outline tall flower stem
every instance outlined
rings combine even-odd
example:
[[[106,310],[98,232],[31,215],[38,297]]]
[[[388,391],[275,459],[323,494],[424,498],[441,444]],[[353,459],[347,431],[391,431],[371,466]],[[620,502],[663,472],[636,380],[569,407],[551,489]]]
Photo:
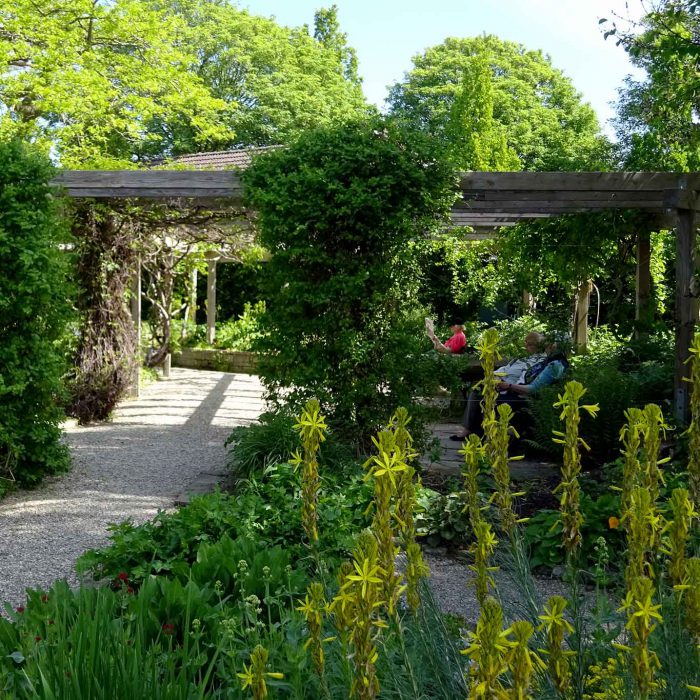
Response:
[[[580,487],[578,478],[581,470],[580,445],[589,450],[587,443],[579,436],[579,429],[581,410],[585,410],[590,416],[595,416],[598,410],[598,405],[579,405],[580,400],[586,394],[586,389],[578,381],[571,381],[566,384],[564,393],[559,395],[555,407],[561,408],[560,420],[564,421],[565,431],[554,431],[554,441],[564,446],[562,473],[562,480],[556,490],[560,493],[560,521],[562,525],[563,545],[569,570],[573,577],[575,558],[581,544],[581,527],[583,520],[580,510]]]

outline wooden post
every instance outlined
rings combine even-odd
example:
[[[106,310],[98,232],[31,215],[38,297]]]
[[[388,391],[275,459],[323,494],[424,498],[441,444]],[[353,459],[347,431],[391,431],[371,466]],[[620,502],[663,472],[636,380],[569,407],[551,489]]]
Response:
[[[638,233],[637,240],[636,285],[636,298],[635,319],[638,323],[635,332],[636,338],[644,334],[648,334],[650,325],[653,320],[654,310],[651,289],[652,281],[650,267],[651,246],[650,241],[650,232],[646,230]]]
[[[676,237],[676,332],[674,398],[674,415],[679,422],[687,423],[689,416],[689,402],[688,383],[683,380],[688,376],[688,366],[684,363],[688,357],[698,316],[698,292],[695,277],[697,268],[696,251],[696,220],[695,211],[691,209],[678,209],[677,214]]]
[[[139,394],[141,355],[141,266],[140,257],[136,262],[131,284],[130,312],[135,329],[135,339],[136,355],[134,369],[134,373],[129,392],[129,396],[133,398],[138,398]]]
[[[207,264],[208,268],[207,291],[207,343],[213,345],[215,338],[216,314],[216,265],[217,263],[215,258],[210,258]]]
[[[533,313],[536,307],[536,303],[534,298],[532,294],[527,290],[522,291],[522,301],[523,313],[526,314]]]
[[[573,329],[573,343],[578,352],[587,352],[587,347],[588,316],[590,301],[590,295],[592,287],[592,280],[587,280],[578,284]]]

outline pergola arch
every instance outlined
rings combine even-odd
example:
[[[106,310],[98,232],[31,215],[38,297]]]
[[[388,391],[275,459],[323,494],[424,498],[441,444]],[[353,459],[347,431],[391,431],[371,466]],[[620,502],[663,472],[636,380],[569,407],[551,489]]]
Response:
[[[685,363],[698,319],[700,289],[695,277],[697,267],[696,240],[698,193],[700,189],[700,173],[642,172],[468,172],[460,175],[461,198],[453,207],[451,217],[455,226],[473,226],[477,237],[484,237],[504,226],[511,226],[524,219],[544,218],[567,214],[598,212],[613,209],[637,209],[656,216],[659,227],[676,229],[676,350],[674,396],[674,413],[678,418],[688,419],[687,367]],[[62,171],[53,182],[71,197],[103,199],[139,198],[167,200],[180,199],[221,202],[221,206],[241,205],[244,187],[238,172],[221,170],[129,170],[125,171]],[[641,304],[649,293],[648,232],[639,232],[638,248],[637,299]]]

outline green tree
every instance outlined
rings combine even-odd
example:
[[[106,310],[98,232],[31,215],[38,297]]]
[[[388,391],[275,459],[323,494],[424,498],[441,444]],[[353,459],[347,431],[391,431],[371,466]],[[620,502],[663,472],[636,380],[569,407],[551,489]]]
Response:
[[[469,93],[489,99],[488,92],[478,85],[483,64],[487,62],[492,76],[493,122],[505,131],[506,145],[517,154],[523,170],[570,170],[599,167],[600,159],[607,153],[607,144],[599,132],[599,126],[593,109],[585,103],[570,81],[539,51],[529,51],[524,46],[486,35],[473,38],[450,38],[413,58],[414,67],[403,80],[392,87],[389,98],[391,114],[413,127],[431,135],[444,151],[451,152],[455,142],[455,111],[465,113],[454,105],[461,99],[478,109],[488,107],[487,100],[481,107]],[[477,85],[464,86],[465,79]]]
[[[0,6],[0,136],[16,135],[45,142],[67,167],[125,168],[142,159],[239,146],[283,143],[305,129],[359,115],[367,108],[356,75],[352,49],[346,46],[334,9],[319,12],[318,40],[310,36],[307,28],[285,29],[270,19],[256,17],[221,0],[38,0],[9,0]]]
[[[308,132],[289,148],[260,156],[244,175],[250,204],[259,212],[260,240],[273,254],[266,268],[269,285],[267,312],[263,323],[268,333],[261,343],[260,374],[273,399],[298,404],[312,396],[318,397],[337,430],[356,438],[366,438],[400,405],[410,405],[425,378],[420,375],[420,353],[407,328],[407,319],[416,307],[416,273],[411,242],[443,223],[454,197],[452,170],[432,157],[428,141],[409,137],[395,125],[379,119]]]
[[[87,0],[7,0],[0,9],[0,132],[50,142],[65,167],[126,167],[137,153],[173,154],[184,149],[179,137],[182,125],[189,125],[187,148],[209,149],[231,138],[230,128],[224,119],[233,106],[215,97],[191,68],[193,57],[175,40],[188,32],[184,22],[141,0],[117,0],[111,3]]]
[[[68,281],[68,253],[59,249],[59,244],[68,242],[68,232],[48,183],[54,174],[47,159],[17,141],[0,142],[0,268],[3,272],[0,278],[0,477],[4,480],[14,478],[24,485],[36,483],[44,474],[58,471],[68,466],[67,450],[60,443],[60,421],[65,417],[60,407],[62,375],[65,371],[65,329],[71,314],[71,286]]]
[[[664,0],[653,4],[638,25],[622,26],[605,21],[606,37],[615,37],[627,51],[633,64],[645,70],[646,78],[638,81],[629,78],[620,93],[618,109],[618,134],[626,167],[631,169],[696,170],[700,169],[700,133],[698,129],[700,116],[700,4],[695,0]]]
[[[255,16],[221,0],[159,0],[165,12],[186,23],[190,30],[184,37],[184,47],[194,56],[193,69],[214,96],[231,106],[225,121],[233,135],[227,143],[228,147],[275,145],[288,142],[307,129],[330,124],[359,116],[368,110],[357,75],[354,51],[346,45],[345,35],[340,32],[335,8],[317,12],[315,35],[310,37],[308,27],[294,28],[281,27],[271,19]],[[186,124],[180,127],[184,136],[192,129]]]
[[[505,128],[494,120],[494,97],[493,80],[487,55],[479,54],[470,58],[465,68],[459,89],[455,95],[449,114],[446,130],[449,157],[459,170],[509,171],[520,169],[520,161],[514,149],[508,146]]]
[[[340,24],[338,18],[338,8],[335,4],[328,8],[324,8],[316,12],[314,18],[314,38],[327,49],[335,53],[336,59],[343,72],[344,77],[349,81],[357,85],[361,82],[358,73],[358,63],[355,50],[347,45],[347,35],[340,30]]]

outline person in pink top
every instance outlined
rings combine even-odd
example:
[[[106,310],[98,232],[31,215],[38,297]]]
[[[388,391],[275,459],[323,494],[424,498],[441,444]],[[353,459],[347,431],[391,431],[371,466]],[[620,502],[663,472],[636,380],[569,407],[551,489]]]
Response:
[[[464,321],[460,318],[454,318],[450,327],[453,335],[443,344],[434,334],[431,337],[435,350],[440,353],[447,354],[461,354],[465,352],[467,341],[464,332]]]

